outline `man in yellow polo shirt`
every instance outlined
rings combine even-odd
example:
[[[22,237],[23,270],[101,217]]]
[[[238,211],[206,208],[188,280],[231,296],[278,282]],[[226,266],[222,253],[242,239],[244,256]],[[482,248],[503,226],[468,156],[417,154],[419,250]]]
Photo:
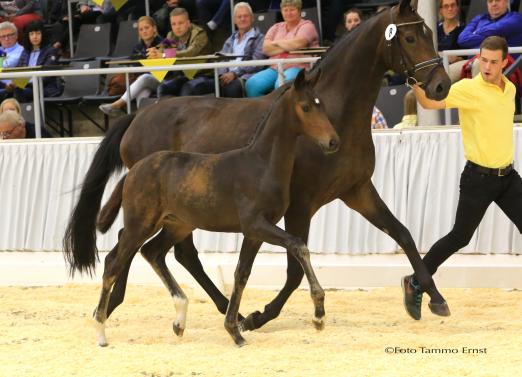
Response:
[[[433,275],[441,264],[453,254],[468,244],[473,234],[483,217],[489,205],[493,202],[497,204],[522,233],[522,180],[513,167],[513,120],[515,109],[515,86],[501,73],[507,64],[508,45],[504,38],[493,36],[485,39],[480,46],[480,74],[471,79],[465,79],[453,84],[446,99],[441,101],[434,101],[427,98],[424,91],[418,85],[413,88],[417,101],[426,109],[458,108],[465,156],[468,161],[461,175],[459,200],[453,229],[433,245],[423,260],[429,272]],[[422,289],[413,275],[403,277],[402,282],[405,308],[410,316],[417,320],[421,318]]]

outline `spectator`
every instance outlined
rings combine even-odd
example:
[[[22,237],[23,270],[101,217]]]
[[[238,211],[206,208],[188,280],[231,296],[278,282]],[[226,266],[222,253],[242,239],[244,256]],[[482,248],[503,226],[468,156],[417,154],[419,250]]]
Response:
[[[235,59],[238,61],[247,60],[257,60],[265,58],[262,51],[262,47],[264,35],[253,25],[254,21],[253,12],[249,4],[245,2],[240,2],[235,5],[234,10],[234,19],[237,30],[226,40],[220,53],[229,54],[242,55],[243,57]],[[260,70],[262,67],[231,67],[218,69],[221,95],[225,97],[243,97],[243,92],[244,82],[254,73]],[[187,82],[184,86],[190,87],[189,95],[200,95],[214,92],[214,77],[201,76]]]
[[[0,105],[0,139],[12,139],[31,138],[35,138],[35,127],[33,123],[27,122],[24,119],[21,115],[21,107],[17,100],[13,98],[10,98],[3,101]],[[42,127],[41,132],[42,137],[48,138],[52,136]]]
[[[203,25],[211,31],[216,30],[219,26],[224,25],[227,31],[229,29],[230,21],[230,0],[196,0],[196,5],[200,24]]]
[[[185,8],[189,14],[189,17],[192,22],[197,21],[195,4],[195,0],[165,0],[163,6],[155,12],[152,17],[155,19],[158,28],[158,32],[162,35],[166,35],[171,29],[170,24],[170,19],[169,15],[175,8],[180,7]]]
[[[3,57],[2,66],[4,68],[12,68],[18,66],[20,56],[23,52],[23,48],[17,41],[18,34],[16,26],[13,23],[6,21],[0,23],[0,41],[1,47],[0,52]],[[11,85],[11,80],[4,80],[0,80],[0,101],[12,96],[13,87]]]
[[[183,8],[176,8],[171,13],[170,17],[172,30],[167,36],[167,41],[171,46],[175,48],[175,57],[190,57],[207,54],[211,53],[211,47],[206,32],[200,27],[190,23],[188,12]],[[165,80],[158,88],[158,96],[161,97],[167,95],[185,95],[189,93],[182,92],[182,87],[189,80],[181,71],[173,71],[168,74],[169,79]],[[168,52],[157,49],[152,49],[150,57],[157,58],[165,57]],[[208,72],[200,71],[195,77],[208,74]]]
[[[356,27],[361,24],[362,20],[362,13],[359,9],[355,8],[350,9],[344,13],[344,24],[346,31],[350,32]]]
[[[281,9],[284,22],[277,23],[268,30],[263,45],[263,53],[271,58],[292,58],[301,57],[303,55],[289,54],[289,51],[296,50],[307,47],[314,47],[318,46],[318,34],[314,24],[310,21],[301,19],[301,0],[281,0]],[[246,91],[248,97],[257,97],[268,93],[281,84],[278,78],[277,66],[273,66],[257,73],[248,79],[246,83]],[[293,80],[301,69],[309,67],[307,64],[284,64],[284,81],[287,82]]]
[[[372,111],[371,124],[371,128],[374,129],[387,129],[388,127],[386,120],[384,116],[380,110],[375,106],[374,106]]]
[[[57,64],[57,52],[52,46],[48,45],[44,38],[44,24],[40,21],[34,21],[26,26],[23,41],[24,50],[21,55],[18,66],[22,67],[43,66],[48,66]],[[63,88],[61,84],[61,80],[57,77],[43,77],[43,89],[45,97],[52,97],[59,96],[62,92]],[[32,84],[30,81],[25,88],[16,87],[14,83],[11,84],[14,90],[14,97],[20,102],[28,102],[33,101],[33,91]]]
[[[142,98],[146,98],[156,91],[159,85],[159,81],[154,78],[151,74],[147,73],[139,76],[129,87],[129,93],[125,92],[120,99],[112,103],[99,105],[99,109],[106,114],[110,116],[116,116],[121,115],[128,102],[137,99],[138,101]],[[134,47],[132,51],[132,55],[143,55],[149,57],[151,50],[156,48],[161,43],[162,39],[158,34],[156,24],[153,18],[146,16],[141,16],[138,21],[138,34],[140,41]]]
[[[50,15],[49,19],[52,24],[51,39],[52,46],[57,50],[65,49],[69,41],[69,18],[68,13],[67,0],[58,0],[54,2],[50,11]],[[74,35],[77,35],[82,24],[95,24],[102,13],[102,9],[95,4],[92,0],[82,0],[76,4],[76,8],[72,3],[73,31]]]
[[[0,2],[0,22],[9,21],[15,25],[18,31],[18,35],[22,35],[24,29],[26,25],[33,21],[42,20],[42,14],[39,0],[9,0]]]
[[[478,49],[485,38],[491,36],[496,36],[505,37],[509,47],[522,46],[522,14],[515,12],[509,12],[509,7],[508,0],[487,0],[487,6],[488,12],[477,16],[471,20],[458,37],[458,44],[461,48],[472,49]],[[476,59],[472,65],[472,77],[479,73],[479,65]]]
[[[347,10],[354,6],[358,1],[356,0],[331,0],[328,6],[324,24],[323,33],[324,38],[327,44],[332,43],[336,38],[336,31],[337,27],[341,20],[341,15]]]
[[[437,26],[438,51],[451,50],[458,49],[459,47],[457,41],[460,34],[464,28],[464,24],[461,24],[460,19],[461,14],[460,9],[460,0],[439,0],[439,12],[441,20]],[[450,63],[454,63],[457,59],[461,60],[463,59],[452,55],[450,58]]]
[[[405,94],[403,101],[403,116],[400,123],[396,124],[393,128],[396,129],[400,129],[409,128],[417,126],[417,102],[412,89]]]

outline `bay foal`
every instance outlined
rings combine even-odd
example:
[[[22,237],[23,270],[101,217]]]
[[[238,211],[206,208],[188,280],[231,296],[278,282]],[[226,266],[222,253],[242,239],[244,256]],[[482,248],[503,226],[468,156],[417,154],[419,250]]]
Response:
[[[289,205],[289,186],[295,158],[295,149],[298,135],[303,134],[318,143],[325,153],[335,152],[339,145],[339,137],[325,114],[323,105],[311,89],[314,83],[308,83],[302,70],[292,86],[283,91],[258,126],[251,142],[246,147],[219,154],[202,154],[165,151],[157,152],[137,163],[119,183],[100,214],[98,227],[103,233],[109,229],[122,205],[124,214],[124,226],[117,245],[106,257],[100,301],[94,315],[97,323],[98,345],[107,345],[104,329],[110,292],[115,281],[146,240],[158,232],[179,242],[184,239],[196,228],[214,231],[243,233],[245,237],[241,249],[232,293],[225,317],[225,327],[237,345],[246,344],[238,328],[237,318],[241,297],[259,247],[265,242],[285,247],[300,263],[308,279],[315,310],[313,321],[317,328],[322,328],[324,313],[324,293],[311,267],[309,252],[304,242],[276,226]],[[184,332],[188,299],[170,273],[165,263],[166,249],[152,246],[142,248],[141,252],[169,290],[174,300],[177,316],[173,326],[176,334],[180,337]]]

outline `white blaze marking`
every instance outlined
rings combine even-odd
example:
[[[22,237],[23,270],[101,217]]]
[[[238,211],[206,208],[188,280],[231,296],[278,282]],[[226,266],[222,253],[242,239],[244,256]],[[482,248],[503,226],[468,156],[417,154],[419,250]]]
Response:
[[[173,296],[174,305],[177,313],[177,317],[176,322],[179,327],[183,329],[185,329],[186,321],[186,317],[188,305],[188,301],[186,297]]]
[[[388,25],[385,31],[385,38],[388,42],[389,41],[394,38],[397,32],[397,27],[395,24],[392,24]]]

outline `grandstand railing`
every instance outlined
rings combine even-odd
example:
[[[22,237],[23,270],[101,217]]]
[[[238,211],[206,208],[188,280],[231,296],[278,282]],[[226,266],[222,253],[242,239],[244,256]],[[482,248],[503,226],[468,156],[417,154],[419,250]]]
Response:
[[[451,56],[473,56],[480,53],[480,49],[463,49],[459,50],[448,50],[440,51],[443,59],[443,64],[445,69],[449,74],[449,65],[450,67],[449,58]],[[451,125],[451,116],[450,109],[445,109],[445,125]],[[511,47],[507,50],[510,54],[513,53],[517,54],[522,53],[522,46],[520,47]]]
[[[126,89],[128,92],[130,86],[129,77],[129,73],[147,73],[153,71],[171,71],[194,70],[206,70],[211,69],[214,71],[215,85],[215,94],[219,97],[219,88],[218,69],[221,68],[247,66],[266,66],[277,65],[278,69],[279,81],[284,83],[283,68],[283,64],[296,63],[308,63],[312,64],[321,58],[317,57],[304,57],[302,58],[280,59],[272,59],[241,61],[235,61],[208,63],[203,63],[181,64],[151,67],[131,67],[84,69],[55,70],[0,73],[0,80],[27,77],[31,78],[33,83],[33,93],[35,124],[35,133],[37,138],[41,138],[41,122],[45,119],[44,110],[42,77],[48,77],[86,75],[104,75],[121,73],[125,73],[126,83]],[[131,104],[129,100],[127,103],[127,113],[131,113]]]

